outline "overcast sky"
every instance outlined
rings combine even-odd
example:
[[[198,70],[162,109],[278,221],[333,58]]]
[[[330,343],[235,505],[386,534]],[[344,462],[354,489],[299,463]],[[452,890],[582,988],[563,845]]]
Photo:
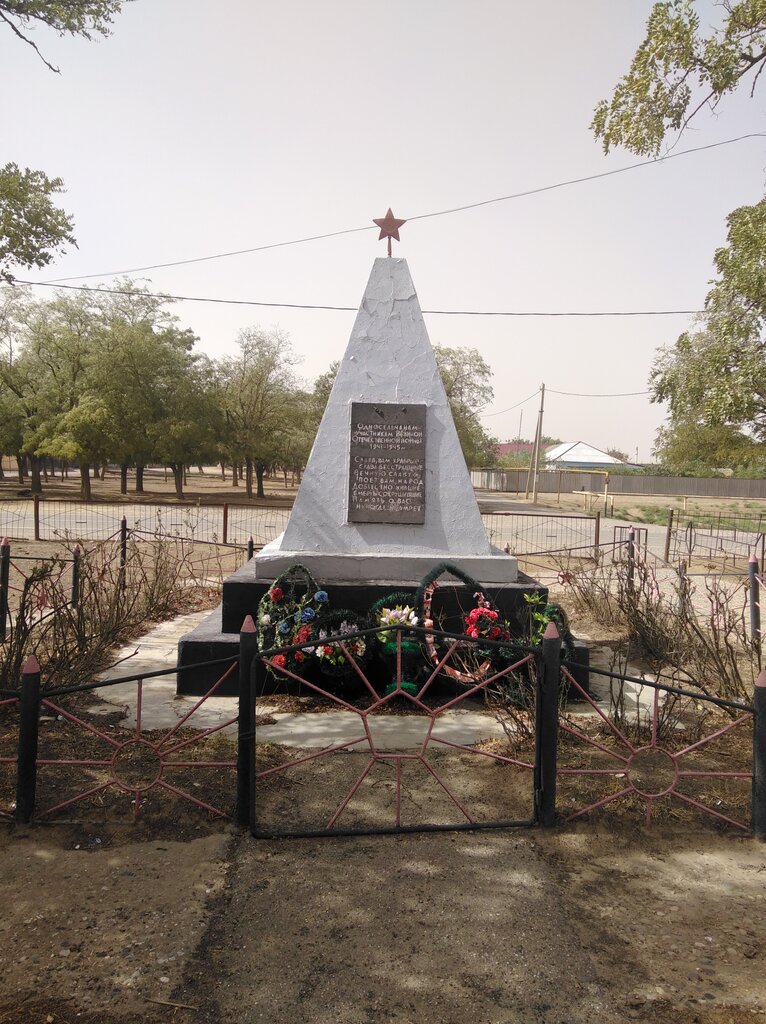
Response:
[[[589,129],[593,108],[628,67],[652,5],[648,0],[394,0],[374,4],[364,0],[139,0],[126,4],[110,38],[90,43],[39,30],[33,38],[62,74],[52,74],[29,48],[0,26],[1,164],[11,160],[65,179],[63,205],[75,217],[78,246],[45,272],[18,275],[40,280],[96,274],[101,277],[70,283],[109,283],[114,272],[362,227],[392,207],[396,216],[409,218],[627,166],[638,159],[622,151],[605,157]],[[423,309],[535,311],[701,309],[712,272],[713,251],[726,240],[725,214],[764,196],[764,139],[753,139],[566,188],[406,224],[394,253],[407,258]],[[691,324],[688,316],[617,318],[513,318],[428,315],[426,320],[432,343],[477,347],[493,370],[495,395],[483,423],[502,440],[521,434],[532,436],[538,398],[504,413],[546,384],[545,433],[627,452],[646,461],[665,411],[644,398],[570,398],[550,392],[611,393],[645,391],[653,354]],[[369,231],[133,275],[168,293],[272,302],[358,306],[374,257],[386,252],[373,227]],[[355,314],[177,302],[175,311],[213,357],[234,350],[239,328],[278,325],[289,334],[308,382],[344,352]],[[764,129],[764,93],[751,100],[743,93],[698,121],[674,152]],[[713,3],[699,2],[703,22]]]

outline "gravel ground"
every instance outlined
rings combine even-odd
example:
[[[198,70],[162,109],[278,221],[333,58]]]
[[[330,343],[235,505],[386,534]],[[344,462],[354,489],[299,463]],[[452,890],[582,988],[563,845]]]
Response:
[[[187,842],[139,841],[128,832],[108,846],[63,827],[9,831],[0,838],[4,868],[0,880],[0,1020],[5,1024],[131,1024],[171,1020],[185,1023],[358,1024],[373,1020],[409,1024],[569,1024],[638,1020],[663,1024],[741,1024],[765,1013],[761,963],[766,949],[764,846],[714,832],[622,829],[578,828],[259,842],[229,830]]]

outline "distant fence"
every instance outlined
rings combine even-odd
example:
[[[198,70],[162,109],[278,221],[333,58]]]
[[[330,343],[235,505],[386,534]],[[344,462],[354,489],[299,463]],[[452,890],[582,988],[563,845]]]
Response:
[[[130,536],[137,540],[184,540],[199,543],[246,547],[251,537],[254,548],[260,548],[284,532],[290,513],[290,508],[237,505],[214,505],[89,503],[80,501],[37,498],[33,500],[0,502],[0,538],[52,541],[64,539],[74,542],[107,540],[119,535],[123,516]],[[599,545],[599,517],[589,516],[499,512],[482,514],[482,519],[490,542],[518,554],[590,548]]]
[[[136,538],[196,540],[202,542],[245,547],[251,537],[256,548],[272,540],[284,530],[291,510],[287,507],[232,505],[161,504],[113,503],[106,504],[36,497],[32,500],[0,502],[0,535],[13,539],[44,540],[106,540],[119,534],[121,519],[126,517],[128,530]]]
[[[585,557],[590,556],[600,543],[600,517],[528,513],[483,513],[482,518],[490,543],[501,548],[508,546],[509,551],[515,554],[539,554],[556,551],[578,551]]]
[[[736,566],[738,560],[743,566],[754,553],[763,566],[766,553],[766,518],[760,514],[748,515],[734,515],[726,511],[709,513],[675,513],[669,510],[666,540],[666,559],[673,562],[682,560],[690,564],[692,559],[729,560]]]
[[[745,498],[766,499],[766,479],[702,478],[609,474],[608,489],[610,494],[674,495],[703,496],[722,498]],[[538,475],[538,494],[565,493],[573,491],[604,491],[604,473],[571,471],[567,470],[542,470]],[[524,493],[527,486],[528,470],[472,469],[471,480],[474,487],[495,492]]]

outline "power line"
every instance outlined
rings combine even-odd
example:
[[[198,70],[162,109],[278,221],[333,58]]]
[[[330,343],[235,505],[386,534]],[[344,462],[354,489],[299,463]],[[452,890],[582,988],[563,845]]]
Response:
[[[650,390],[628,393],[576,393],[560,391],[546,387],[546,393],[574,397],[603,398],[609,398],[643,396],[650,394]],[[481,413],[482,418],[487,418],[503,414],[511,411],[527,403],[539,393],[539,388],[529,396],[523,400],[505,409],[496,412],[488,413]]]
[[[749,133],[734,138],[684,150],[599,173],[566,180],[548,185],[438,211],[407,217],[408,222],[449,215],[494,204],[527,197],[615,175],[689,155],[733,144],[753,138],[764,138],[766,133]],[[374,226],[370,224],[360,227],[345,229],[279,242],[266,244],[239,250],[113,271],[69,276],[50,280],[44,283],[55,283],[100,277],[112,277],[152,270],[192,264],[227,258],[361,232],[373,230]]]
[[[418,215],[406,219],[410,221],[451,214],[492,204],[530,196],[565,187],[619,174],[642,167],[656,164],[683,156],[724,146],[752,138],[761,137],[766,137],[766,133],[749,133],[738,137],[680,151],[676,153],[672,153],[650,160],[642,161],[623,167],[604,172],[572,179],[508,195],[431,213]]]
[[[640,396],[646,395],[652,393],[648,390],[629,393],[598,393],[594,394],[588,393],[575,393],[553,390],[555,389],[546,389],[552,394],[562,395],[574,397],[605,398],[627,397]]]
[[[512,411],[520,406],[525,404],[535,397],[539,392],[539,387],[527,398],[505,409],[491,413],[481,414],[482,416],[487,418],[493,416],[500,415]]]
[[[157,293],[134,289],[109,288],[31,281],[17,278],[17,283],[34,287],[42,287],[117,295],[139,295],[171,301],[196,302],[275,308],[356,312],[359,307],[337,305],[286,303],[198,296]],[[689,309],[673,310],[592,311],[519,311],[423,309],[422,314],[455,316],[538,317],[622,317],[700,315],[706,311]]]

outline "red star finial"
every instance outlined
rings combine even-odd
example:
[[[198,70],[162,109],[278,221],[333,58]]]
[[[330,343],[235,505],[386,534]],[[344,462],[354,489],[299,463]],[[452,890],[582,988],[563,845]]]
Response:
[[[381,218],[373,219],[373,223],[380,227],[380,231],[379,240],[386,238],[388,239],[388,256],[392,256],[391,238],[400,241],[399,232],[399,228],[406,223],[406,220],[396,218],[393,214],[391,208],[389,208],[385,217]]]

